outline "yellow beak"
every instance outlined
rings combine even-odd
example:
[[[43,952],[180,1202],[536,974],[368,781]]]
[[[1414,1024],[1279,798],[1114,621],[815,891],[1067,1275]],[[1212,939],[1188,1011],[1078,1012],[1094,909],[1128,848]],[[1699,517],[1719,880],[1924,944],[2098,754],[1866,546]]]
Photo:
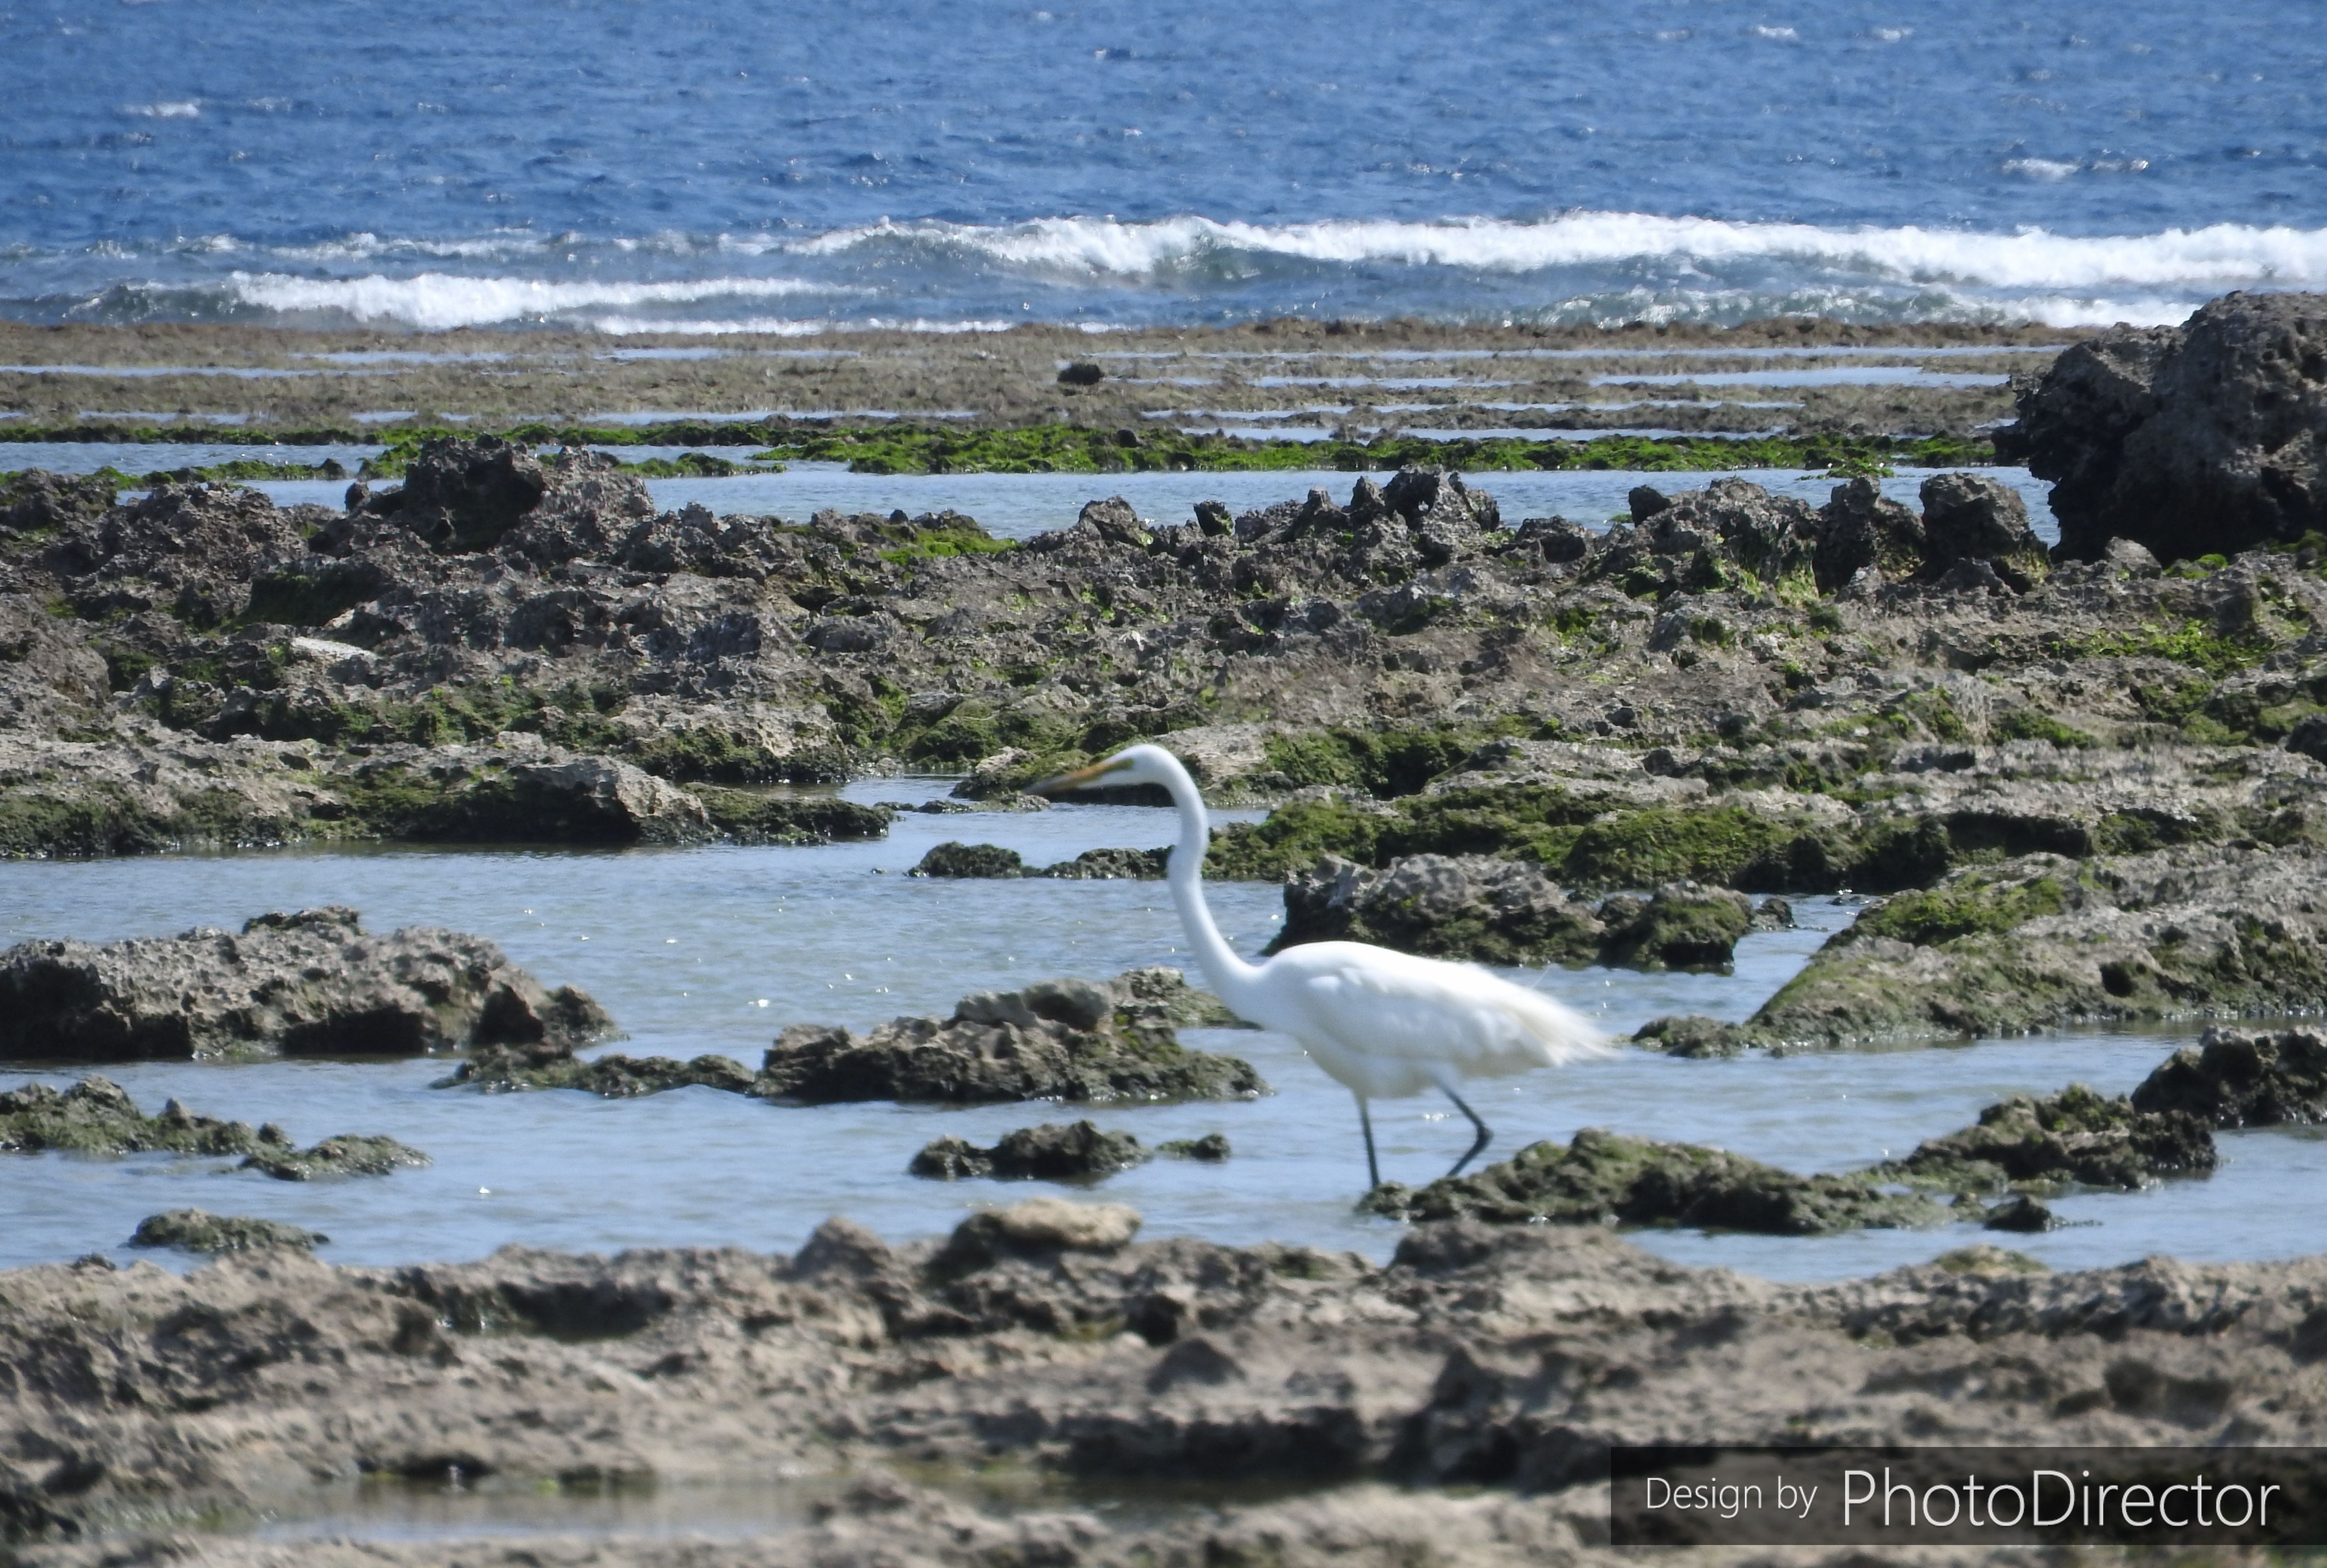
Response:
[[[1050,778],[1028,787],[1027,794],[1047,795],[1089,787],[1107,774],[1125,770],[1130,765],[1126,762],[1117,761],[1099,763]]]

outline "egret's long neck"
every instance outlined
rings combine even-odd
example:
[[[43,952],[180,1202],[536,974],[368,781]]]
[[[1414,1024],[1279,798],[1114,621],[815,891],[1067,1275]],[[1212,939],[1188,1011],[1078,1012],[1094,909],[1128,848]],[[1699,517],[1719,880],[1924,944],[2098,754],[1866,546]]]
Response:
[[[1258,969],[1238,957],[1224,939],[1210,911],[1201,887],[1201,872],[1209,846],[1209,826],[1205,808],[1192,779],[1176,765],[1164,784],[1179,813],[1181,834],[1169,859],[1167,881],[1183,928],[1210,984],[1230,1010],[1250,1018],[1247,1005],[1258,980]]]

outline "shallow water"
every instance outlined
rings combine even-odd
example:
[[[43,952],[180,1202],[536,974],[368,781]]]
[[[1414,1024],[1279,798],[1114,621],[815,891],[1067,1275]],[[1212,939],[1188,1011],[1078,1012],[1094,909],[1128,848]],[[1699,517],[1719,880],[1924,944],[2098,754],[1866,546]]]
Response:
[[[1040,814],[901,815],[886,842],[821,847],[605,852],[288,851],[0,865],[0,940],[153,934],[328,901],[355,904],[373,929],[431,922],[486,934],[546,980],[590,989],[627,1028],[632,1054],[721,1051],[750,1064],[784,1023],[823,1021],[863,1028],[901,1013],[946,1013],[962,994],[1059,975],[1105,976],[1138,964],[1185,962],[1178,926],[1160,883],[921,881],[900,873],[948,837],[1006,845],[1039,864],[1095,846],[1168,842],[1171,818],[1140,807],[1064,807]],[[143,1216],[185,1205],[290,1220],[333,1237],[323,1256],[364,1264],[474,1256],[509,1241],[577,1250],[728,1243],[789,1251],[828,1215],[844,1212],[893,1239],[941,1235],[974,1207],[1051,1190],[1042,1184],[921,1181],[902,1174],[914,1150],[943,1133],[989,1142],[1009,1128],[1085,1114],[1059,1106],[783,1107],[697,1088],[622,1102],[565,1091],[492,1097],[429,1088],[449,1062],[141,1063],[104,1069],[152,1111],[172,1095],[202,1114],[279,1122],[302,1143],[343,1132],[388,1133],[430,1153],[435,1165],[377,1180],[284,1184],[207,1159],[0,1157],[0,1266],[120,1249]],[[1688,1062],[1640,1051],[1477,1087],[1500,1153],[1587,1125],[1714,1144],[1800,1171],[1861,1165],[1967,1123],[1999,1095],[2084,1081],[2110,1093],[2130,1088],[2184,1036],[2042,1037],[1946,1049]],[[1107,1181],[1096,1194],[1139,1208],[1149,1235],[1304,1242],[1387,1256],[1400,1229],[1350,1211],[1363,1185],[1362,1153],[1350,1098],[1282,1036],[1209,1030],[1189,1042],[1250,1059],[1278,1092],[1250,1103],[1101,1108],[1094,1118],[1149,1143],[1223,1131],[1236,1152],[1225,1165],[1160,1161]],[[2008,1241],[2056,1265],[2099,1265],[2159,1253],[2207,1259],[2273,1257],[2314,1249],[2327,1138],[2298,1131],[2228,1134],[2220,1172],[2133,1194],[2072,1197],[2055,1207],[2080,1227]],[[1544,987],[1622,1031],[1670,1011],[1743,1017],[1852,914],[1834,900],[1803,899],[1800,929],[1747,937],[1734,976],[1553,969]],[[1839,1277],[1925,1258],[1986,1235],[1954,1227],[1808,1239],[1641,1232],[1642,1244],[1677,1259],[1793,1278]],[[1376,1106],[1385,1175],[1416,1183],[1438,1174],[1469,1140],[1449,1106],[1421,1098]],[[1240,951],[1257,952],[1281,916],[1275,886],[1226,883],[1210,890],[1221,923]],[[848,786],[854,798],[917,800],[943,793],[945,780],[888,779]]]

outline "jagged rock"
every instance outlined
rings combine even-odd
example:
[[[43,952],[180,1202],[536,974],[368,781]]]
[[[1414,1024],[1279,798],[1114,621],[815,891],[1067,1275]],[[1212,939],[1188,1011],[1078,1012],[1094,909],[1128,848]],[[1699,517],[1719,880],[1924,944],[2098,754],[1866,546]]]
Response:
[[[1444,1178],[1416,1191],[1388,1182],[1369,1194],[1361,1206],[1372,1212],[1415,1220],[1472,1218],[1500,1225],[1555,1224],[1682,1226],[1783,1235],[1813,1235],[1861,1227],[1886,1228],[1940,1223],[1945,1215],[1939,1206],[1920,1196],[1884,1193],[1860,1176],[1799,1176],[1718,1149],[1627,1138],[1599,1128],[1585,1128],[1567,1145],[1542,1141],[1469,1177]]]
[[[1755,927],[1755,917],[1751,901],[1731,890],[1683,882],[1660,886],[1646,901],[1620,896],[1604,901],[1596,913],[1604,929],[1599,957],[1602,963],[1647,968],[1725,969],[1734,962],[1735,941]]]
[[[256,1218],[217,1216],[199,1209],[181,1209],[149,1217],[141,1221],[127,1245],[138,1247],[168,1247],[212,1255],[271,1247],[311,1248],[330,1242],[330,1237],[284,1222]]]
[[[1148,849],[1101,848],[1083,852],[1071,860],[1053,863],[1033,874],[1061,880],[1163,880],[1167,873],[1169,848]]]
[[[1101,1132],[1093,1123],[1086,1120],[1069,1125],[1046,1124],[1007,1133],[992,1148],[981,1148],[954,1135],[933,1141],[916,1154],[908,1170],[911,1175],[949,1181],[977,1176],[1057,1181],[1072,1181],[1100,1177],[1145,1162],[1153,1156],[1132,1134]]]
[[[551,993],[482,938],[426,928],[408,928],[383,936],[364,933],[355,910],[334,908],[255,917],[238,935],[201,928],[177,937],[97,944],[67,940],[26,942],[0,954],[0,1059],[101,1060],[298,1053],[409,1054],[495,1043],[583,1043],[611,1031],[612,1021],[588,995],[568,986]]]
[[[862,1036],[827,1026],[793,1025],[767,1053],[753,1094],[807,1104],[872,1099],[967,1103],[1045,1097],[1075,1102],[1248,1097],[1268,1091],[1248,1063],[1180,1047],[1164,1005],[1139,999],[1129,983],[1119,988],[1061,979],[1008,993],[982,993],[964,999],[949,1019],[902,1017]]]
[[[1927,542],[1922,520],[1903,506],[1884,497],[1875,481],[1860,476],[1836,485],[1818,518],[1814,559],[1815,581],[1823,593],[1839,593],[1861,573],[1870,570],[1885,578],[1906,579],[1922,569]]]
[[[1957,471],[1927,479],[1920,487],[1926,572],[1945,574],[1963,563],[1982,563],[2016,592],[2025,593],[2050,573],[2047,550],[2029,525],[2024,503],[2016,491],[1985,475]]]
[[[0,1150],[32,1153],[52,1149],[85,1153],[173,1153],[213,1156],[251,1153],[257,1147],[257,1134],[246,1124],[195,1115],[173,1097],[157,1115],[146,1117],[126,1091],[106,1078],[92,1074],[63,1091],[33,1081],[0,1094]]]
[[[986,1268],[1005,1258],[1056,1259],[1062,1253],[1112,1254],[1130,1245],[1141,1225],[1141,1216],[1128,1206],[1110,1204],[1079,1204],[1054,1198],[1036,1198],[1003,1209],[980,1211],[962,1222],[930,1265],[940,1275]]]
[[[2061,555],[2093,559],[2117,536],[2136,540],[2167,561],[2290,540],[2327,527],[2327,294],[2238,293],[2209,303],[2178,329],[2117,330],[2065,350],[2037,384],[2018,387],[2019,422],[1996,432],[1998,456],[2025,462],[2038,477],[2056,481],[2051,504],[2061,525]]]
[[[0,729],[30,732],[56,727],[76,719],[85,722],[106,703],[109,695],[107,664],[83,639],[30,595],[0,593]]]
[[[713,835],[709,814],[704,800],[626,762],[604,757],[584,756],[519,764],[445,795],[411,826],[407,836],[432,842],[579,843],[678,844],[697,842]]]
[[[1976,1191],[2018,1184],[2049,1188],[2070,1184],[2130,1190],[2168,1175],[2202,1174],[2215,1168],[2219,1157],[2206,1122],[2182,1110],[2139,1108],[2125,1097],[2104,1097],[2081,1085],[2075,1085],[2051,1097],[2014,1096],[1983,1109],[1977,1125],[1920,1144],[1912,1154],[1878,1169],[1896,1180]]]
[[[2307,1124],[2327,1119],[2327,1035],[2314,1028],[2249,1032],[2217,1028],[2208,1030],[2197,1047],[2179,1050],[2132,1092],[2131,1104],[2143,1113],[2181,1113],[2215,1127]]]
[[[306,1150],[298,1150],[276,1128],[269,1125],[260,1129],[257,1145],[241,1164],[278,1180],[304,1181],[322,1177],[388,1174],[399,1168],[425,1166],[432,1162],[425,1154],[388,1136],[345,1134],[322,1140]]]
[[[67,475],[33,468],[0,477],[0,538],[52,532],[80,523],[92,522],[116,503],[116,481],[108,475]]]

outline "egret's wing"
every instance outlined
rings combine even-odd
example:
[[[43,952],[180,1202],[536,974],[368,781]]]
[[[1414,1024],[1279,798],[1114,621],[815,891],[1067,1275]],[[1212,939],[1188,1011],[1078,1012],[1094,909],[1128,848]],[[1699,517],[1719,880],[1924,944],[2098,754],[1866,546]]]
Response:
[[[1543,994],[1513,985],[1477,966],[1415,957],[1365,944],[1330,942],[1299,946],[1282,952],[1265,966],[1266,983],[1302,1016],[1285,1022],[1296,1035],[1313,1031],[1335,1047],[1356,1055],[1413,1063],[1427,1073],[1443,1067],[1454,1077],[1490,1076],[1555,1065],[1606,1051],[1604,1033],[1574,1011]]]

